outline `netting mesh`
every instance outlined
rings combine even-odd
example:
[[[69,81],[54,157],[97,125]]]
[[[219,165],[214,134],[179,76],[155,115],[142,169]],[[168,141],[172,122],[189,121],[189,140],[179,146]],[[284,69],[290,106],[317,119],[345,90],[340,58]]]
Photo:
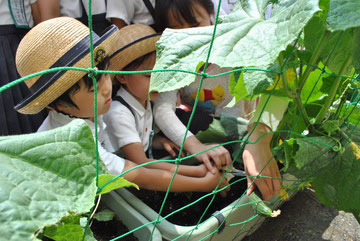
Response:
[[[254,142],[250,142],[249,138],[258,124],[258,122],[246,138],[242,140],[233,140],[219,144],[218,146],[239,143],[240,147],[235,154],[234,161],[240,156],[245,145],[249,143],[255,143],[265,135],[270,134],[274,134],[273,142],[275,142],[277,147],[273,149],[273,156],[267,163],[263,171],[274,157],[279,158],[279,154],[282,150],[283,144],[279,143],[280,138],[283,142],[295,136],[301,137],[311,142],[328,147],[327,152],[337,152],[342,151],[346,143],[341,143],[337,145],[322,142],[315,138],[310,137],[305,133],[297,133],[296,126],[301,119],[310,126],[312,123],[306,113],[306,106],[323,74],[333,76],[338,84],[330,88],[329,98],[333,99],[339,88],[340,80],[347,80],[340,82],[346,84],[340,87],[342,90],[337,103],[327,102],[329,108],[333,108],[331,118],[335,120],[341,120],[340,127],[344,128],[344,132],[350,139],[360,120],[352,121],[354,125],[350,125],[349,119],[358,111],[358,106],[360,99],[358,88],[358,80],[359,76],[355,71],[351,77],[329,72],[327,68],[328,62],[342,37],[340,33],[336,42],[322,67],[314,66],[304,63],[299,63],[295,65],[289,65],[288,61],[294,53],[301,45],[298,43],[301,37],[301,32],[293,44],[291,49],[285,59],[280,54],[279,61],[280,70],[276,71],[272,71],[268,69],[254,68],[238,68],[231,71],[215,75],[210,75],[206,72],[218,24],[218,18],[221,1],[219,3],[215,24],[213,26],[213,35],[208,52],[202,73],[183,70],[169,69],[146,71],[131,71],[95,70],[94,55],[93,57],[91,0],[89,0],[89,19],[91,64],[91,68],[87,69],[68,67],[62,67],[50,69],[21,78],[0,88],[1,92],[17,84],[35,76],[41,75],[51,72],[63,70],[70,70],[85,71],[93,79],[95,104],[94,108],[95,118],[95,126],[97,129],[97,86],[95,76],[99,74],[107,73],[114,74],[128,74],[175,71],[183,72],[189,74],[202,76],[201,78],[191,115],[187,127],[188,131],[196,109],[202,84],[205,79],[247,71],[261,71],[267,73],[271,73],[277,76],[275,82],[269,90],[268,97],[261,111],[261,115],[265,109],[268,102],[272,96],[277,90],[277,86],[281,83],[286,94],[291,97],[297,97],[291,92],[286,79],[286,71],[300,68],[304,71],[297,87],[301,89],[305,86],[305,81],[311,72],[318,69],[320,72],[316,82],[308,94],[304,102],[296,102],[300,108],[296,113],[296,117],[290,125],[282,122],[277,130],[262,135]],[[152,234],[156,231],[157,225],[165,220],[172,215],[185,209],[206,197],[211,197],[210,201],[204,209],[203,215],[198,219],[197,223],[188,230],[177,237],[172,238],[172,240],[192,240],[192,234],[207,222],[214,217],[204,219],[204,215],[218,193],[226,189],[226,187],[220,189],[219,186],[212,192],[203,195],[200,199],[188,204],[179,210],[175,210],[163,217],[162,211],[166,203],[170,188],[180,164],[184,161],[195,156],[195,155],[184,157],[179,156],[174,160],[158,160],[137,166],[122,173],[105,184],[101,186],[98,185],[98,166],[100,161],[98,151],[98,141],[97,130],[95,130],[96,147],[97,179],[98,193],[111,182],[136,168],[159,162],[169,162],[177,164],[177,168],[174,174],[162,203],[156,219],[152,220],[111,240],[119,240],[134,232],[146,226],[152,227]],[[244,203],[242,198],[246,195],[246,191],[243,193],[239,193],[239,198],[229,206],[221,211],[227,213],[217,228],[196,240],[205,240],[215,238],[214,234],[219,233],[222,229],[222,225],[226,223],[225,228],[236,227],[237,229],[231,240],[236,240],[245,233],[251,232],[252,227],[256,228],[263,219],[256,219],[260,215],[255,213],[251,217],[239,222],[226,222],[232,211],[240,207],[249,206],[251,203]],[[311,179],[311,176],[300,180],[294,179],[286,180],[289,184],[284,192],[269,204],[274,205],[279,204],[281,200],[289,194],[293,193],[306,186],[306,181]],[[320,113],[314,122],[319,122],[331,116],[326,113]],[[254,177],[253,186],[257,178],[274,178],[267,176],[262,176],[260,170],[260,175]],[[186,135],[186,133],[179,152],[182,153]],[[90,218],[89,214],[86,230],[89,228]],[[238,179],[237,182],[246,180],[246,177]],[[245,226],[251,222],[251,228]],[[96,210],[95,206],[90,214]]]

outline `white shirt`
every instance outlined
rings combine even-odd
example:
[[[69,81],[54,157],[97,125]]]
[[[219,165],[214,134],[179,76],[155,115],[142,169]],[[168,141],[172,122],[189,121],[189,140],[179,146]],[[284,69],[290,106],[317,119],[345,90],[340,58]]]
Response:
[[[118,101],[113,100],[109,111],[104,116],[104,120],[107,126],[107,131],[111,145],[104,146],[109,151],[118,153],[119,149],[122,147],[132,143],[142,143],[145,152],[147,151],[149,144],[150,132],[152,131],[153,123],[153,115],[151,105],[149,101],[147,102],[147,106],[146,110],[125,88],[120,88],[117,95],[122,97],[130,106],[134,114],[128,108]]]
[[[98,141],[100,142],[98,148],[99,154],[102,160],[107,168],[111,174],[116,175],[120,174],[124,170],[125,161],[124,159],[116,155],[105,150],[102,145],[108,141],[105,130],[105,126],[103,123],[102,118],[100,115],[98,118]],[[55,111],[50,111],[47,117],[41,125],[38,130],[38,132],[44,131],[60,127],[65,125],[69,123],[75,119],[63,114],[59,113]],[[89,126],[94,136],[95,128],[94,121],[86,120],[85,121]]]
[[[60,12],[61,16],[66,16],[75,18],[79,18],[82,17],[82,8],[81,4],[83,3],[85,9],[88,15],[89,11],[88,4],[88,0],[60,0]],[[93,15],[105,13],[106,11],[106,4],[105,0],[93,0],[92,3],[92,13]]]
[[[109,21],[112,18],[118,18],[124,20],[127,25],[132,24],[142,24],[149,25],[154,24],[154,20],[146,7],[143,0],[107,0],[107,8],[106,17]],[[150,0],[151,4],[155,7],[155,0]]]
[[[14,22],[9,9],[8,0],[1,0],[0,3],[0,25],[12,25],[15,23]],[[24,4],[26,18],[28,23],[30,27],[33,27],[34,23],[31,10],[31,5],[35,3],[38,0],[23,0]]]
[[[154,115],[155,123],[166,136],[177,145],[181,145],[186,131],[186,127],[176,116],[175,112],[177,101],[177,94],[180,92],[182,104],[193,105],[196,93],[200,82],[201,76],[197,76],[193,83],[179,91],[179,90],[162,93],[160,93],[158,98],[154,102]],[[231,108],[226,107],[233,99],[229,92],[229,75],[225,75],[217,77],[205,79],[202,85],[201,92],[204,93],[203,98],[200,97],[196,108],[201,109],[207,112],[206,110],[211,110],[215,116],[219,116],[221,112],[227,112],[240,117],[247,118],[247,115],[253,111],[255,107],[255,102],[249,102],[244,100],[240,100]],[[213,75],[232,70],[229,68],[221,68],[218,66],[213,64],[208,66],[207,71],[208,75]],[[193,135],[192,133],[188,132],[187,138]]]

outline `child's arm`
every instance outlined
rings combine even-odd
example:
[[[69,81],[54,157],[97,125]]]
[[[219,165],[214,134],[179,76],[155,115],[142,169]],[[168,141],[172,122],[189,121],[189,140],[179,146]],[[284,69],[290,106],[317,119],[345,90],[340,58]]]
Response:
[[[246,144],[244,149],[243,156],[245,170],[248,176],[255,176],[247,179],[249,188],[247,192],[248,196],[253,191],[256,185],[259,189],[261,193],[264,200],[269,200],[271,196],[276,194],[279,192],[281,185],[281,176],[275,158],[274,158],[270,148],[270,144],[273,134],[267,134],[263,136],[258,140],[261,135],[272,130],[269,127],[262,123],[258,123],[258,125],[254,131],[249,138],[249,142],[257,142],[254,144]],[[257,175],[272,177],[273,178],[256,178],[254,185],[251,184]],[[255,125],[254,123],[248,127],[249,133]]]
[[[125,158],[134,162],[139,165],[140,164],[146,163],[151,161],[155,161],[153,159],[149,159],[147,158],[142,145],[140,142],[135,142],[137,143],[132,143],[125,146],[121,148],[121,149],[125,156]],[[185,176],[196,177],[203,177],[206,175],[207,171],[205,166],[204,165],[194,166],[180,165],[178,169],[177,173]],[[172,173],[176,171],[177,165],[172,163],[162,162],[158,162],[160,163],[156,163],[145,166],[152,169],[159,169],[167,171],[172,172]]]
[[[137,184],[142,188],[153,190],[162,191],[167,191],[169,185],[173,177],[174,173],[158,169],[151,169],[143,167],[139,167],[123,175],[123,177],[129,181]],[[176,174],[171,186],[170,191],[175,192],[209,192],[214,190],[219,183],[222,178],[222,176],[217,169],[215,174],[211,174],[209,171],[204,177],[190,177]],[[136,167],[136,164],[130,161],[126,160],[125,165],[124,171],[128,170],[131,168]],[[228,183],[224,178],[220,185],[219,185],[219,189],[228,185]]]
[[[153,149],[165,149],[173,158],[177,157],[177,155],[175,151],[179,152],[180,150],[179,146],[174,143],[167,138],[163,136],[156,134],[153,139],[152,144]],[[181,153],[181,157],[183,157],[183,153]]]
[[[257,142],[254,144],[246,144],[243,154],[244,165],[248,176],[258,176],[256,175],[268,176],[274,178],[281,178],[275,158],[274,159],[270,148],[270,144],[273,134],[266,134],[257,141],[257,140],[261,135],[273,130],[276,130],[287,109],[288,101],[276,96],[271,96],[268,102],[269,95],[262,95],[253,117],[250,121],[248,126],[248,130],[250,133],[258,121],[258,125],[248,140],[251,142]],[[262,194],[264,200],[269,200],[272,195],[277,194],[280,189],[281,181],[269,178],[260,178],[255,180],[255,185],[250,185],[254,178],[248,178],[248,184],[250,187],[248,191],[248,195],[253,191],[256,184]],[[261,171],[265,166],[265,170]]]
[[[177,91],[172,91],[170,92],[160,93],[159,97],[154,101],[154,117],[156,124],[163,132],[169,139],[179,146],[182,144],[182,141],[186,131],[186,127],[179,119],[176,115],[175,112],[177,100]],[[204,163],[208,169],[213,172],[215,171],[211,163],[211,160],[215,162],[216,167],[220,169],[224,165],[230,165],[231,159],[229,152],[223,147],[221,146],[214,149],[198,155],[194,157]],[[187,137],[184,144],[184,149],[191,154],[195,154],[202,151],[203,151],[208,149],[216,145],[205,145],[198,140],[191,132],[187,132]]]

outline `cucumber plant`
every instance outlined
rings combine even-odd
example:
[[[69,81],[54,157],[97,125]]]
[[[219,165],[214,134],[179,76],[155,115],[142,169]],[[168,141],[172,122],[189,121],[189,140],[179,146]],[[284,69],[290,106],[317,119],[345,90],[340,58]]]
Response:
[[[245,99],[253,99],[259,96],[278,96],[288,102],[288,108],[277,129],[273,140],[274,154],[278,160],[284,160],[284,167],[281,171],[293,174],[298,178],[297,185],[302,186],[310,181],[318,198],[327,205],[352,213],[360,221],[360,189],[354,187],[360,185],[360,164],[358,152],[360,141],[359,85],[360,55],[360,2],[356,0],[281,0],[277,1],[259,0],[239,0],[234,12],[220,18],[217,25],[207,27],[175,30],[167,29],[157,43],[157,58],[154,70],[168,69],[166,72],[154,72],[151,78],[150,91],[164,92],[179,89],[193,83],[196,74],[211,77],[203,73],[196,73],[198,67],[207,62],[224,67],[230,67],[234,70],[223,74],[229,74],[229,90],[236,100]],[[265,19],[265,11],[272,4],[271,18]],[[284,144],[278,146],[280,139]]]

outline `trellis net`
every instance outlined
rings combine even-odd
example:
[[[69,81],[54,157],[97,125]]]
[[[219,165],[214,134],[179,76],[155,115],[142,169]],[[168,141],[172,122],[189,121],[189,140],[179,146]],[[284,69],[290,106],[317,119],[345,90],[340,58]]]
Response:
[[[218,15],[221,1],[219,3],[215,25],[200,29],[166,30],[158,44],[157,62],[153,71],[132,71],[96,70],[94,62],[92,36],[91,0],[89,0],[89,17],[91,69],[61,67],[47,70],[24,77],[0,88],[1,92],[27,79],[50,72],[62,70],[74,70],[87,72],[94,82],[95,118],[95,128],[97,124],[97,92],[95,76],[102,73],[120,74],[153,73],[150,89],[154,91],[168,91],[181,88],[193,82],[196,76],[201,76],[200,83],[188,125],[188,130],[197,106],[203,81],[209,81],[213,78],[224,75],[229,76],[229,90],[237,102],[241,99],[252,100],[261,95],[263,103],[256,108],[258,113],[254,128],[242,139],[233,139],[226,135],[226,127],[220,125],[223,132],[211,132],[220,136],[219,146],[232,146],[233,166],[243,168],[241,155],[246,144],[254,144],[267,135],[272,134],[272,157],[257,176],[253,176],[252,186],[258,178],[274,178],[260,175],[273,158],[278,160],[282,174],[290,174],[296,178],[285,180],[280,194],[268,204],[272,207],[277,206],[284,198],[311,183],[321,201],[326,204],[353,213],[359,221],[359,191],[349,188],[359,183],[360,157],[359,103],[360,99],[359,91],[358,74],[360,59],[360,42],[359,21],[352,21],[348,19],[360,19],[360,4],[355,0],[344,3],[340,0],[328,1],[295,1],[287,0],[274,2],[271,18],[265,19],[264,14],[271,1],[240,1],[234,12],[220,19]],[[142,225],[120,235],[112,240],[120,240],[145,227],[149,227],[151,234],[148,239],[154,239],[153,235],[167,219],[208,198],[196,222],[177,236],[164,236],[165,239],[178,240],[224,240],[226,229],[232,229],[231,234],[226,234],[228,240],[238,240],[258,226],[262,219],[255,209],[249,217],[236,213],[238,220],[230,219],[232,213],[250,209],[251,202],[244,202],[247,189],[244,183],[244,192],[237,194],[233,202],[219,211],[224,215],[218,214],[208,217],[205,214],[224,188],[217,188],[212,192],[202,194],[182,207],[164,215],[163,211],[168,202],[172,180],[167,191],[163,196],[159,209],[153,219],[139,211],[149,221]],[[263,134],[253,142],[248,141],[274,95],[288,102],[287,110],[276,130]],[[98,194],[127,172],[99,183],[100,161],[96,144],[96,185]],[[216,75],[211,75],[206,72],[209,63],[233,69]],[[82,230],[89,230],[92,216],[96,209],[94,205],[80,231],[82,239],[92,239]],[[179,154],[175,160],[159,160],[135,167],[143,166],[158,162],[169,162],[180,165],[196,155],[183,157]],[[230,187],[244,181],[247,177],[242,177],[231,183]],[[208,227],[207,223],[217,220],[215,216],[220,217],[215,227]],[[194,233],[204,227],[209,230],[202,235]],[[71,214],[73,210],[69,209],[70,216],[78,217],[75,222],[80,222],[80,216]],[[197,72],[199,63],[203,64],[202,70]],[[181,154],[185,141],[185,136],[180,149]],[[97,195],[96,202],[101,201],[101,195]],[[98,144],[97,130],[94,137]],[[231,172],[229,167],[224,173]],[[32,232],[43,226],[38,226]]]

